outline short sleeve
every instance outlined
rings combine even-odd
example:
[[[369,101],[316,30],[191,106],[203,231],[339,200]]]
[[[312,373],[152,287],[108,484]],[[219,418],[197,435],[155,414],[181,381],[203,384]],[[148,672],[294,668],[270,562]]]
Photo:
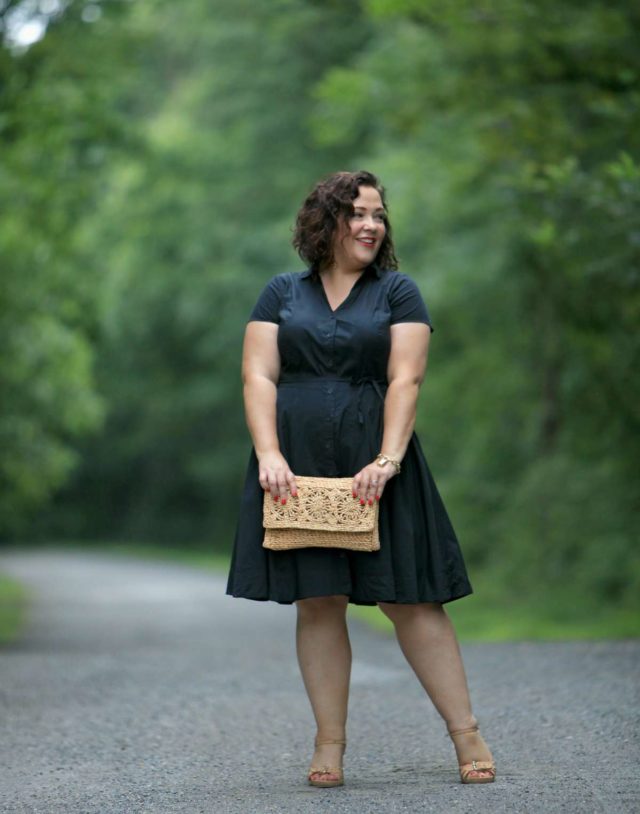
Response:
[[[259,321],[272,322],[278,324],[280,323],[280,313],[284,280],[280,275],[271,279],[264,288],[259,297],[249,317],[249,321]]]
[[[428,324],[432,333],[434,329],[426,306],[416,283],[406,275],[396,272],[389,291],[389,302],[391,310],[390,324],[417,322]]]

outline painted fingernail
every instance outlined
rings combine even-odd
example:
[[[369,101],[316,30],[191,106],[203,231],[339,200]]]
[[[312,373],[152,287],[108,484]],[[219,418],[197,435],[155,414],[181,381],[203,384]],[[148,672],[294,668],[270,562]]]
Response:
[[[292,496],[295,497],[299,496],[298,495],[297,490],[296,492],[292,492]]]
[[[370,498],[368,501],[369,506],[370,505],[373,505],[373,499]]]
[[[357,498],[357,494],[356,492],[352,492],[352,496],[354,499]]]
[[[283,505],[285,505],[287,501],[287,499],[286,498],[282,498],[281,503]]]
[[[380,495],[376,495],[375,497],[376,501],[379,501],[380,499]]]
[[[360,500],[360,504],[363,505],[365,505],[365,500],[361,498]]]
[[[275,496],[274,497],[274,501],[278,502],[279,500],[279,496],[277,495]]]

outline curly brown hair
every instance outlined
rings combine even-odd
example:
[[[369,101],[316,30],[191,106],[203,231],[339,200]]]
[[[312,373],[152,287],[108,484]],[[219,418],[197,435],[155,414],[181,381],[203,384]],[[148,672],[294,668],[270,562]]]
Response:
[[[366,171],[347,172],[342,170],[329,176],[318,183],[304,201],[297,215],[292,243],[303,261],[309,264],[313,272],[317,274],[321,269],[331,265],[334,259],[333,247],[336,230],[354,214],[353,200],[357,198],[361,186],[374,187],[380,195],[385,212],[384,218],[386,233],[374,262],[377,267],[395,270],[399,267],[393,243],[391,226],[388,219],[384,187],[380,183],[376,176]]]

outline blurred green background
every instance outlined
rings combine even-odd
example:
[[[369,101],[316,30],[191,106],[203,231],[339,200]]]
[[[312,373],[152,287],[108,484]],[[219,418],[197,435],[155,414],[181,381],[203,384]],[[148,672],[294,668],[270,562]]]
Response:
[[[0,538],[2,546],[67,541],[89,545],[136,543],[137,549],[222,556],[230,550],[250,441],[243,420],[239,366],[244,323],[262,286],[275,273],[303,268],[289,244],[296,208],[318,178],[336,170],[365,168],[378,174],[387,188],[401,269],[417,280],[436,326],[416,428],[461,541],[476,593],[451,612],[463,614],[467,635],[637,635],[639,614],[640,306],[640,6],[620,0],[218,0],[80,2],[0,0],[0,342]]]

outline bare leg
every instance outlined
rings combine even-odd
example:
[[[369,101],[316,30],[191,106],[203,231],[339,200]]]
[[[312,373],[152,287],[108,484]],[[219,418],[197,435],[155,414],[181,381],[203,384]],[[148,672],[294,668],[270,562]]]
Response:
[[[296,640],[298,660],[304,683],[316,722],[318,740],[345,740],[351,661],[351,651],[346,622],[346,612],[348,601],[347,596],[328,596],[297,601],[297,617]],[[337,744],[325,744],[316,747],[311,766],[341,766],[344,746]],[[315,773],[312,779],[327,780],[337,779],[337,775],[329,773]]]
[[[438,603],[403,604],[379,603],[379,607],[394,623],[397,638],[403,653],[437,710],[444,720],[449,731],[472,727],[478,723],[472,712],[465,672],[454,628],[443,607]],[[473,760],[491,760],[491,754],[480,734],[472,732],[455,736],[453,740],[459,763],[467,763]],[[486,770],[475,770],[470,773],[471,778],[488,776]]]

